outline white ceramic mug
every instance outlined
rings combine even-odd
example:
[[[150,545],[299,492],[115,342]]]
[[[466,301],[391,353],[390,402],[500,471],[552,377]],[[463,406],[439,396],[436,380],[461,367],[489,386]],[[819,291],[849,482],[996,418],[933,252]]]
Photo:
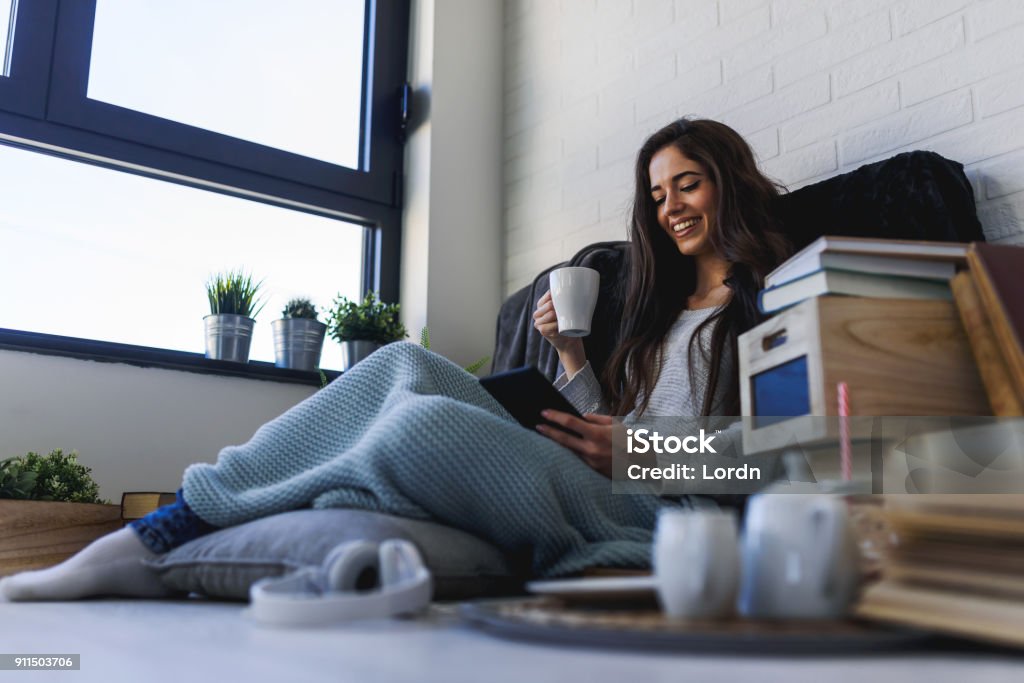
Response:
[[[739,574],[738,536],[736,516],[732,512],[719,510],[688,510],[666,509],[659,515],[654,544],[653,563],[659,600],[665,613],[672,618],[723,618],[733,615]]]
[[[582,337],[590,334],[592,317],[596,306],[599,290],[600,277],[598,271],[584,267],[564,267],[552,271],[549,275],[550,290],[553,304],[557,317],[559,332],[562,336],[575,337]]]
[[[837,496],[822,494],[799,494],[765,493],[753,497],[748,505],[741,551],[742,573],[737,607],[742,615],[751,618],[837,618],[845,615],[857,594],[860,582],[860,564],[859,551],[844,500]]]

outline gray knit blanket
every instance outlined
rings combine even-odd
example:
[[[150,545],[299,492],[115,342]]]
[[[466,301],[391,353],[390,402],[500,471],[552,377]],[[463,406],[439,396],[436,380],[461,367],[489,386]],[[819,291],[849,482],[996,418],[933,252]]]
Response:
[[[652,495],[611,494],[611,482],[584,464],[573,452],[519,425],[481,386],[477,379],[443,357],[406,342],[388,344],[311,397],[261,427],[247,444],[223,448],[216,464],[197,464],[186,469],[183,486],[185,500],[206,522],[224,527],[299,508],[354,508],[443,523],[480,536],[509,554],[532,553],[533,572],[540,576],[567,575],[591,566],[649,567],[652,532],[658,510],[667,502]]]

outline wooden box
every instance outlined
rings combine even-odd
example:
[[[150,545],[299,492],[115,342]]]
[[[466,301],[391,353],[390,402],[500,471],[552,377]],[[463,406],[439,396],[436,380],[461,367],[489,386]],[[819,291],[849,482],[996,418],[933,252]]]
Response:
[[[838,383],[847,382],[851,416],[941,416],[990,414],[989,404],[953,301],[824,296],[806,300],[738,337],[741,408],[745,417],[744,447],[749,453],[783,448],[795,441],[803,445],[836,440],[838,421],[820,418],[838,416]]]
[[[63,561],[99,537],[122,527],[120,505],[13,500],[0,500],[0,577],[23,571],[45,568]]]

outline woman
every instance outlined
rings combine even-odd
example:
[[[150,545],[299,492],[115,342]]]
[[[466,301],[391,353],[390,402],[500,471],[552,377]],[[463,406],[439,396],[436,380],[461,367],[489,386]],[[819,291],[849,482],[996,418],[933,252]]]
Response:
[[[565,372],[555,384],[585,416],[586,423],[564,413],[552,412],[547,418],[583,435],[579,440],[560,430],[541,427],[542,433],[578,453],[590,465],[607,475],[611,467],[611,419],[597,413],[639,418],[645,416],[740,415],[735,338],[761,320],[755,301],[765,275],[789,255],[790,246],[775,224],[771,211],[778,188],[759,172],[752,152],[742,137],[726,125],[714,121],[680,119],[650,136],[638,152],[631,229],[631,266],[625,310],[633,313],[624,322],[619,344],[598,382],[585,357],[581,339],[560,336],[549,292],[540,298],[533,325],[556,349]]]
[[[555,383],[585,414],[583,419],[555,412],[549,418],[582,435],[578,438],[540,427],[544,439],[518,426],[472,377],[445,359],[403,342],[385,347],[323,390],[259,429],[247,445],[224,448],[215,465],[194,465],[186,471],[178,502],[97,541],[61,565],[0,581],[0,593],[12,600],[71,599],[100,594],[159,597],[167,592],[142,561],[218,528],[301,507],[354,507],[441,521],[477,534],[509,552],[532,548],[535,574],[556,576],[594,565],[642,566],[648,563],[650,534],[658,509],[668,503],[653,496],[612,496],[605,475],[611,470],[611,416],[738,414],[734,367],[736,335],[756,322],[755,294],[764,275],[786,255],[786,242],[774,231],[769,210],[777,189],[758,172],[751,150],[738,134],[719,122],[679,120],[651,136],[638,154],[632,229],[632,266],[622,341],[599,382],[587,362],[580,341],[559,336],[549,295],[539,301],[534,325],[557,350],[566,373]]]

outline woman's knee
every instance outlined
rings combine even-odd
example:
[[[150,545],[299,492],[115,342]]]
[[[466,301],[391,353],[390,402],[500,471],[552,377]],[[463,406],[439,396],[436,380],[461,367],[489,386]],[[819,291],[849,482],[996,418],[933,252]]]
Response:
[[[420,346],[408,341],[396,341],[384,345],[371,355],[379,360],[389,360],[393,362],[405,359],[410,359],[414,360],[420,358],[428,352]]]
[[[363,366],[363,370],[374,368],[394,369],[422,363],[421,355],[426,351],[415,344],[405,341],[397,341],[383,345],[359,363],[356,367]]]
[[[398,341],[385,345],[370,357],[376,357],[379,364],[394,368],[398,367],[433,373],[444,373],[454,369],[463,370],[448,359],[421,346],[407,341]]]

